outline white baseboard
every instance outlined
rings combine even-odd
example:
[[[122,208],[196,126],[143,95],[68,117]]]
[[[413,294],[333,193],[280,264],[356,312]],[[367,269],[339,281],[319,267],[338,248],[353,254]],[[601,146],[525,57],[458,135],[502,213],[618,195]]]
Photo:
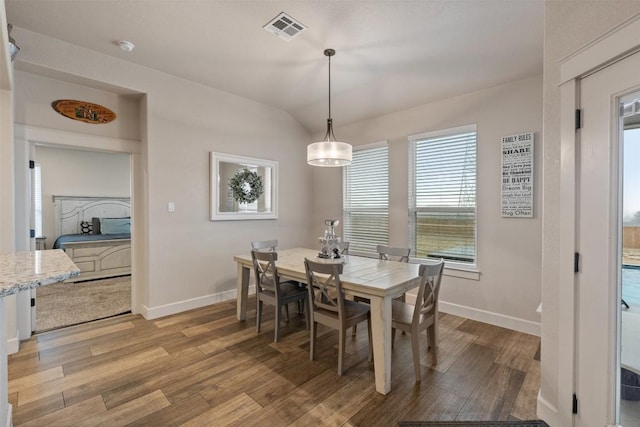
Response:
[[[439,310],[442,312],[489,324],[537,336],[541,336],[541,326],[540,322],[536,322],[487,311],[475,308],[442,301],[439,301]]]
[[[13,427],[12,418],[12,405],[10,404],[8,404],[7,414],[7,418],[5,424],[6,427]]]
[[[19,350],[19,346],[20,340],[16,337],[7,340],[7,354],[13,354],[18,352]]]
[[[198,308],[234,299],[237,297],[237,290],[234,289],[214,294],[207,295],[164,305],[155,307],[148,307],[142,304],[142,309],[140,313],[145,319],[151,320],[170,315]],[[249,294],[255,292],[255,284],[249,287]]]
[[[556,407],[552,405],[541,396],[539,390],[537,397],[537,407],[536,416],[540,419],[544,421],[550,426],[558,426],[562,425],[562,421],[559,417],[558,411]]]

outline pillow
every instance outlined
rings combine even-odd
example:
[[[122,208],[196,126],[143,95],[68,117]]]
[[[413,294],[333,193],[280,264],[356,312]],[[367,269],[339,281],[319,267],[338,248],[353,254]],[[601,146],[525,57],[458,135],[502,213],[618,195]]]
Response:
[[[93,234],[93,226],[92,222],[85,221],[81,221],[80,226],[80,230],[81,234]]]
[[[100,218],[94,217],[92,219],[92,226],[93,234],[101,234],[100,223]]]
[[[131,218],[100,218],[100,224],[101,234],[117,234],[130,233]]]

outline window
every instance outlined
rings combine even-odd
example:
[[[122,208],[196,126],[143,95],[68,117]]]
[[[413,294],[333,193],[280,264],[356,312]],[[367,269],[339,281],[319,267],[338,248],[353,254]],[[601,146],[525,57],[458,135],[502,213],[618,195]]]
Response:
[[[471,125],[446,130],[409,136],[409,235],[413,253],[416,258],[438,258],[472,264],[476,264],[476,125]]]
[[[386,141],[382,143],[372,144],[358,148],[354,148],[351,165],[344,168],[343,175],[343,240],[349,242],[349,253],[364,255],[374,255],[378,244],[387,245],[389,240],[388,223],[388,146]]]
[[[42,215],[42,208],[41,171],[41,167],[39,163],[36,163],[34,170],[34,202],[34,212],[35,222],[34,226],[35,232],[35,236],[38,237],[43,236],[42,223],[43,222]]]

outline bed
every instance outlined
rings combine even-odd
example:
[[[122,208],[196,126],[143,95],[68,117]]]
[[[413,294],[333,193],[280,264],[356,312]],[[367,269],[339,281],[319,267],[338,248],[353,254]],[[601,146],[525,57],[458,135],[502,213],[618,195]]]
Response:
[[[73,282],[105,278],[131,274],[130,198],[97,197],[54,196],[56,231],[56,238],[53,249],[63,249],[81,271],[79,276],[69,280]]]

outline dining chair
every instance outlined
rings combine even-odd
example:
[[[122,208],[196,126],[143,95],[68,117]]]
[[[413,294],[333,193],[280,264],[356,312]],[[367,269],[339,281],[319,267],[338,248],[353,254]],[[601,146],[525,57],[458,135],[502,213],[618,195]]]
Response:
[[[253,250],[270,251],[276,251],[276,249],[278,245],[278,240],[266,240],[262,241],[253,241],[251,242],[252,248]]]
[[[252,248],[254,250],[263,251],[277,251],[278,241],[279,240],[275,239],[274,240],[254,241],[251,242]],[[303,302],[299,300],[298,305],[298,312],[299,314],[303,312]],[[290,281],[293,283],[297,283],[298,287],[306,289],[306,285],[303,283],[294,281]],[[286,314],[286,318],[288,322],[289,320],[288,306],[285,306]]]
[[[348,255],[350,243],[348,242],[343,241],[338,244],[338,245],[340,252],[341,255]]]
[[[396,329],[412,334],[411,339],[415,377],[416,382],[421,382],[420,365],[420,353],[419,338],[421,331],[426,330],[431,356],[432,364],[437,364],[437,331],[438,299],[444,264],[442,258],[437,264],[420,264],[419,273],[421,279],[415,305],[410,304],[396,299],[392,301],[392,349],[395,338]]]
[[[275,306],[275,321],[274,342],[279,342],[279,328],[281,320],[281,308],[284,306],[286,314],[286,320],[289,321],[288,304],[292,302],[296,302],[305,306],[305,319],[307,330],[309,326],[308,294],[306,289],[300,286],[298,282],[288,281],[281,282],[276,265],[278,255],[276,251],[264,252],[256,250],[251,251],[256,283],[256,299],[257,303],[256,324],[257,333],[260,333],[263,309],[263,304],[266,303]]]
[[[380,260],[390,260],[409,263],[410,248],[398,247],[393,247],[382,245],[377,245],[376,248]],[[356,301],[365,303],[370,304],[370,300],[366,298],[362,297],[355,296],[354,299]],[[406,298],[404,293],[396,298],[404,302]],[[357,332],[357,328],[355,325],[352,332],[352,336],[355,336]]]
[[[343,364],[347,329],[363,321],[367,321],[368,326],[369,354],[368,360],[372,361],[372,342],[370,309],[369,305],[345,299],[340,278],[343,270],[343,263],[319,263],[305,258],[305,268],[308,286],[310,311],[310,360],[314,360],[314,353],[318,324],[322,324],[339,331],[338,367],[338,375],[343,375]]]
[[[379,259],[384,260],[393,260],[401,262],[409,262],[410,248],[398,247],[393,247],[381,245],[376,245],[376,251],[379,255]]]

